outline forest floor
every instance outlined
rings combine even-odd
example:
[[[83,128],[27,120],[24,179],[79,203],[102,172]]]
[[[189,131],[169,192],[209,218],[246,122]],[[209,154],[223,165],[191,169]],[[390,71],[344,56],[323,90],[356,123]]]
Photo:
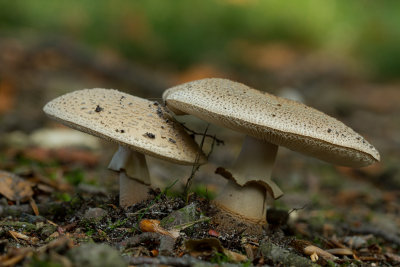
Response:
[[[310,71],[304,72],[297,62],[276,80],[264,81],[261,74],[252,76],[252,81],[257,84],[270,83],[279,87],[281,78],[297,76],[308,89],[302,94],[307,103],[342,120],[367,136],[382,154],[382,163],[358,170],[329,165],[282,149],[279,153],[273,176],[286,194],[280,200],[270,202],[267,225],[260,236],[247,235],[241,230],[221,228],[213,218],[217,211],[210,200],[222,184],[212,176],[215,167],[231,162],[242,137],[219,131],[226,145],[214,148],[209,164],[199,169],[189,195],[183,197],[182,189],[189,175],[177,167],[166,167],[154,161],[150,170],[159,181],[158,186],[163,189],[153,189],[150,200],[122,209],[118,204],[116,175],[106,170],[107,162],[111,156],[109,145],[102,143],[93,145],[57,147],[50,145],[52,137],[61,142],[64,138],[42,113],[41,108],[45,102],[63,93],[52,89],[68,86],[78,89],[100,84],[104,87],[127,88],[143,96],[153,97],[170,84],[161,82],[118,59],[97,60],[95,56],[83,58],[81,48],[44,43],[29,46],[13,39],[0,41],[0,114],[2,118],[0,141],[0,266],[109,266],[144,265],[202,266],[227,264],[285,266],[309,266],[313,264],[325,266],[400,266],[400,191],[399,146],[400,126],[399,106],[396,101],[400,96],[397,84],[378,85],[368,82],[356,75],[350,77],[347,71],[337,71],[337,65],[325,61],[326,68],[322,71],[317,63],[315,69],[322,78],[318,81]],[[174,81],[181,81],[197,78],[202,75],[217,75],[216,71],[199,67],[200,70],[178,75],[164,74]],[[249,74],[236,72],[233,76],[240,79]],[[321,91],[321,87],[342,89]],[[170,168],[171,174],[165,174],[165,168]],[[32,93],[39,98],[33,102]],[[119,74],[113,71],[119,65]],[[38,133],[45,138],[37,140]],[[125,78],[137,75],[138,79]],[[51,131],[47,136],[42,130]],[[105,61],[112,65],[102,65]]]

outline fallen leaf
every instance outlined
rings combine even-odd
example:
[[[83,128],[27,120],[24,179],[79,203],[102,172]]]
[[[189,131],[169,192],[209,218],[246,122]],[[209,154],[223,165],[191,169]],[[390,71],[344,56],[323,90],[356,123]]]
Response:
[[[169,231],[160,226],[160,222],[159,220],[149,219],[144,219],[139,223],[139,227],[141,231],[146,232],[154,232],[169,236],[175,239],[178,237],[179,237],[179,230],[169,230]]]
[[[16,175],[15,174],[3,171],[0,171],[0,194],[4,195],[8,199],[14,201],[27,201],[33,195],[32,184],[24,180]]]

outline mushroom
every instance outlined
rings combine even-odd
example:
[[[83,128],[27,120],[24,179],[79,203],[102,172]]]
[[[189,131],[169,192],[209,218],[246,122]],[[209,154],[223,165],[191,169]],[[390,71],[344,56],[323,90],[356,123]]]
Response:
[[[103,89],[95,88],[75,91],[61,96],[47,103],[43,109],[48,116],[70,127],[119,144],[118,150],[114,155],[109,165],[110,169],[119,172],[120,186],[120,205],[126,207],[148,198],[148,192],[151,182],[146,161],[145,154],[179,164],[187,165],[194,164],[198,155],[200,155],[198,164],[203,164],[206,160],[204,155],[194,141],[160,104],[111,89]]]
[[[215,172],[228,179],[227,184],[215,200],[215,204],[222,210],[236,218],[242,219],[254,224],[266,224],[266,195],[268,191],[275,199],[283,194],[270,178],[278,147],[282,146],[334,164],[355,167],[363,167],[380,160],[379,152],[361,136],[341,122],[315,109],[298,102],[279,97],[253,89],[243,84],[224,79],[211,78],[186,83],[166,90],[163,95],[166,106],[177,115],[190,114],[209,122],[235,130],[246,135],[241,151],[233,166],[228,170],[220,167]]]

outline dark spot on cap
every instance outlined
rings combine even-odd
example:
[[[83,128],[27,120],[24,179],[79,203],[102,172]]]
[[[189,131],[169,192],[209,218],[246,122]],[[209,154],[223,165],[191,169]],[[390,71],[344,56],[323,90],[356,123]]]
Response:
[[[157,112],[156,110],[157,115],[161,118],[163,115],[162,108],[161,110],[160,106],[157,105]]]
[[[328,133],[332,133],[330,132],[333,130],[329,129],[327,131]]]
[[[98,105],[97,105],[95,109],[95,112],[100,112],[104,110],[103,108]]]
[[[170,138],[167,140],[170,141],[172,143],[176,144],[176,141],[174,139]]]
[[[156,100],[153,104],[153,105],[158,106],[159,104]]]
[[[125,133],[125,130],[121,129],[120,131],[121,133]]]
[[[143,135],[146,137],[153,139],[155,138],[155,135],[153,133],[147,132]]]

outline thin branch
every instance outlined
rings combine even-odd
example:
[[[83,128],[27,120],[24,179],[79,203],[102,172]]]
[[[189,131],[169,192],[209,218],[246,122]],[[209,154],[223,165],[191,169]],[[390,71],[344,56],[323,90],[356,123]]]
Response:
[[[208,124],[203,134],[203,135],[199,148],[198,152],[196,156],[196,159],[193,165],[192,169],[191,174],[187,180],[184,191],[184,195],[186,200],[188,199],[188,193],[192,183],[192,181],[196,172],[197,172],[200,167],[200,164],[198,164],[201,156],[205,138],[208,130],[209,124]]]
[[[225,144],[223,140],[222,139],[218,139],[215,135],[205,134],[206,137],[213,139],[213,142],[216,142],[217,145],[223,145]],[[199,133],[191,129],[184,125],[186,124],[179,122],[177,123],[180,123],[185,130],[194,135],[199,135],[203,136],[204,135],[203,133]],[[207,127],[208,129],[208,126]]]
[[[309,203],[307,203],[302,206],[303,207],[297,208],[292,208],[288,213],[288,215],[295,211],[302,210],[306,208],[308,205],[309,207]]]

